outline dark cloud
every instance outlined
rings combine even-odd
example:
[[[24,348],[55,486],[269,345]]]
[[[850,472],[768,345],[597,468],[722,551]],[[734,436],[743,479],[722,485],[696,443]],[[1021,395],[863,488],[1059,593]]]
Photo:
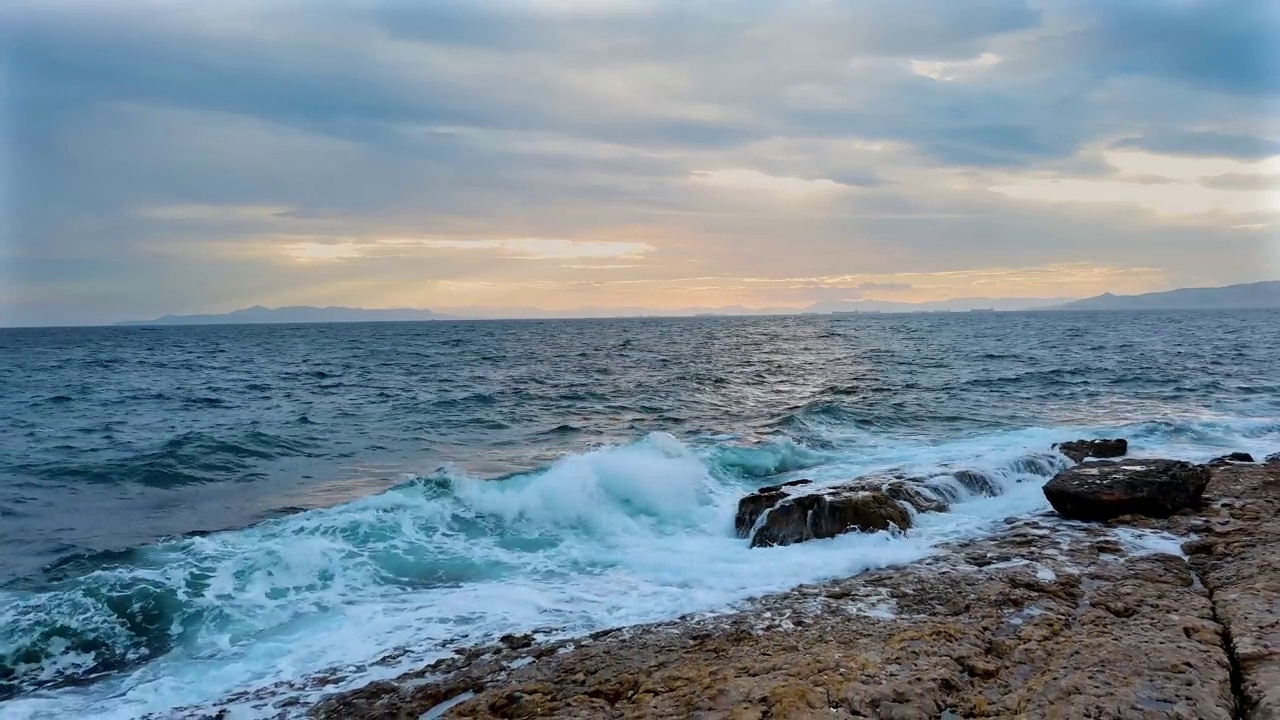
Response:
[[[1209,188],[1227,190],[1260,191],[1280,191],[1280,174],[1264,174],[1227,173],[1199,179],[1200,184]]]
[[[1256,160],[1280,154],[1280,140],[1255,136],[1205,131],[1190,131],[1175,129],[1162,129],[1137,137],[1124,138],[1113,143],[1112,147],[1118,149],[1138,149],[1157,153],[1196,156],[1230,157],[1248,160]]]
[[[106,316],[159,314],[283,293],[296,302],[346,282],[513,278],[530,270],[490,256],[299,266],[233,254],[251,246],[260,254],[310,235],[332,245],[352,236],[577,237],[635,236],[658,247],[652,267],[725,267],[747,278],[784,270],[790,277],[813,277],[853,267],[878,272],[1049,262],[1086,252],[1140,262],[1169,234],[1150,213],[1060,216],[995,198],[982,187],[1003,172],[1116,177],[1099,148],[1253,160],[1278,154],[1273,7],[1255,0],[1097,3],[1004,0],[830,3],[745,3],[720,12],[686,3],[569,7],[464,2],[272,3],[48,3],[19,0],[1,9],[12,237],[1,256],[27,314],[64,318],[89,305]],[[846,186],[823,196],[764,192],[746,196],[687,182],[693,174],[725,169]],[[1202,181],[1214,189],[1249,190],[1255,179],[1227,175]],[[909,291],[903,283],[812,292]],[[1186,236],[1233,242],[1244,256],[1257,250],[1200,228]],[[911,62],[942,63],[935,73]]]
[[[1183,82],[1200,89],[1240,95],[1274,96],[1280,86],[1280,55],[1276,49],[1276,38],[1280,31],[1280,7],[1271,0],[1194,0],[1179,2],[1117,2],[1085,4],[1093,22],[1073,38],[1081,51],[1081,60],[1100,67],[1108,73],[1155,76]]]

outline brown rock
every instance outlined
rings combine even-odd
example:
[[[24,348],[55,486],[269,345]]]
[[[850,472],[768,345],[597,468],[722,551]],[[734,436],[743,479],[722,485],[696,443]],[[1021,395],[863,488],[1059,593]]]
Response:
[[[350,720],[414,717],[447,706],[449,718],[552,717],[570,720],[640,718],[946,718],[1077,718],[1214,720],[1280,718],[1280,580],[1275,560],[1280,551],[1280,468],[1237,464],[1215,470],[1209,491],[1231,503],[1198,516],[1163,519],[1147,530],[1173,538],[1214,526],[1214,552],[1187,559],[1137,548],[1117,553],[1130,538],[1107,525],[1063,523],[1051,517],[1011,520],[998,535],[951,547],[921,562],[808,586],[760,599],[738,613],[710,617],[700,616],[602,634],[512,670],[504,668],[516,655],[465,654],[389,681],[334,695],[311,709],[312,717]]]
[[[1215,510],[1212,553],[1194,554],[1191,564],[1210,594],[1221,634],[1229,649],[1241,681],[1240,717],[1255,720],[1280,718],[1280,562],[1280,466],[1234,465],[1216,470],[1210,488],[1215,497],[1225,498]]]
[[[522,649],[533,646],[535,639],[532,634],[508,634],[502,636],[498,641],[504,646],[511,649]]]
[[[1001,488],[991,477],[981,472],[970,470],[963,470],[953,473],[953,477],[972,493],[984,497],[994,497],[1001,494]]]
[[[948,503],[938,497],[936,493],[924,486],[905,479],[894,479],[886,483],[883,487],[883,491],[887,496],[900,503],[914,508],[918,512],[947,512],[950,507]]]
[[[1235,452],[1216,458],[1207,464],[1214,466],[1228,465],[1234,463],[1254,463],[1255,461],[1252,455],[1246,452]]]
[[[802,479],[776,485],[763,487],[748,495],[740,500],[735,517],[735,531],[738,537],[744,538],[749,537],[760,516],[790,494],[791,489],[811,484],[812,480]]]
[[[1101,461],[1087,462],[1058,474],[1044,486],[1044,493],[1055,510],[1065,517],[1080,520],[1108,520],[1131,514],[1157,518],[1168,517],[1181,510],[1197,506],[1210,479],[1210,470],[1207,466],[1168,460],[1134,460],[1116,463]]]
[[[1110,458],[1124,456],[1128,451],[1128,441],[1124,439],[1104,439],[1088,440],[1082,439],[1055,444],[1054,448],[1069,458],[1077,462],[1082,462],[1088,458]]]
[[[840,489],[833,489],[812,493],[785,497],[766,513],[751,539],[751,547],[782,546],[813,539],[829,538],[852,531],[871,532],[891,529],[906,530],[911,526],[910,514],[897,502],[881,491],[864,491]]]

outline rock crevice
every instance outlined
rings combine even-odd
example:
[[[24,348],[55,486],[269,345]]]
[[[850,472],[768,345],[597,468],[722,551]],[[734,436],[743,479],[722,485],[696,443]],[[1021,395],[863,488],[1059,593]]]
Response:
[[[1244,690],[1244,674],[1229,626],[1225,623],[1219,613],[1214,591],[1209,585],[1205,585],[1213,615],[1213,619],[1219,628],[1223,652],[1226,656],[1229,664],[1231,688],[1233,699],[1233,720],[1249,720],[1251,704]],[[1197,576],[1196,581],[1203,583],[1202,579]]]

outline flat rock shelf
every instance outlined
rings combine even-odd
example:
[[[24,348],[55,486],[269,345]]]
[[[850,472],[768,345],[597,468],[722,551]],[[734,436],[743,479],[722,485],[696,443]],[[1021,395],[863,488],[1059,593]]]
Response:
[[[993,536],[949,547],[918,563],[802,587],[754,601],[738,612],[614,630],[572,640],[511,642],[469,650],[398,678],[331,696],[305,711],[314,718],[896,718],[1117,718],[1256,719],[1280,717],[1280,464],[1229,464],[1215,467],[1200,505],[1163,519],[1128,515],[1105,522],[1078,522],[1051,513],[1011,519]]]

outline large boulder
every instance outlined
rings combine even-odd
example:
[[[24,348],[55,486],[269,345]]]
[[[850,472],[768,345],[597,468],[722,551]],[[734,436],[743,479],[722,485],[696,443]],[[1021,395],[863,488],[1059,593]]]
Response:
[[[735,517],[735,533],[742,538],[751,538],[764,515],[787,498],[814,493],[830,496],[841,495],[855,495],[859,493],[881,493],[905,508],[914,509],[916,513],[933,512],[947,512],[950,508],[950,499],[944,496],[940,488],[931,486],[925,479],[896,474],[863,476],[837,485],[814,490],[811,480],[804,479],[760,488],[740,500]]]
[[[1055,444],[1054,448],[1064,455],[1078,463],[1090,458],[1107,458],[1122,457],[1128,453],[1128,441],[1124,439],[1104,439],[1086,440],[1083,439]]]
[[[811,484],[812,480],[803,479],[772,486],[762,487],[740,500],[735,517],[735,531],[738,537],[745,538],[750,536],[761,516],[791,494],[794,488],[800,487]]]
[[[1212,466],[1225,466],[1237,463],[1254,463],[1255,461],[1252,455],[1246,452],[1233,452],[1226,455],[1211,460],[1208,464]]]
[[[880,490],[865,491],[842,489],[829,489],[823,491],[785,497],[766,513],[751,537],[751,547],[781,546],[814,539],[828,538],[853,531],[872,532],[892,529],[905,530],[911,526],[911,515],[902,505]]]
[[[1280,453],[1276,453],[1269,455],[1264,459],[1264,463],[1269,465],[1276,464],[1280,464]]]
[[[1197,506],[1212,474],[1208,466],[1169,460],[1131,460],[1118,462],[1097,461],[1087,462],[1058,474],[1044,486],[1044,493],[1055,510],[1065,517],[1081,520],[1100,521],[1133,514],[1159,518],[1168,517],[1183,509]]]

